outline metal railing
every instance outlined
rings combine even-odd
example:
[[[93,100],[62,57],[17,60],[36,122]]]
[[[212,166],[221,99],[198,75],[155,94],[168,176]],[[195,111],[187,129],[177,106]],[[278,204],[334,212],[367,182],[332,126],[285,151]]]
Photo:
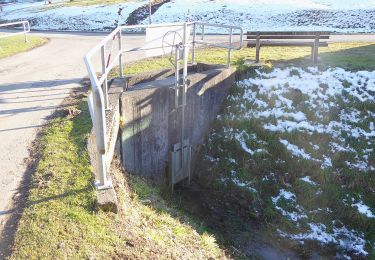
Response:
[[[23,34],[24,36],[25,42],[28,42],[27,35],[30,31],[30,25],[28,21],[18,21],[20,22],[15,22],[3,24],[0,24],[0,28],[3,27],[8,27],[13,26],[22,25],[23,31],[19,32],[15,32],[3,34],[0,34],[0,38],[5,38],[17,35]]]
[[[98,189],[105,189],[112,186],[106,175],[109,165],[106,165],[107,142],[106,131],[105,111],[109,110],[108,91],[108,76],[111,70],[118,64],[120,78],[124,78],[123,71],[123,54],[129,52],[163,49],[163,46],[153,47],[147,47],[143,46],[127,49],[123,48],[122,43],[123,35],[123,31],[128,30],[153,28],[164,27],[180,27],[186,30],[187,26],[192,26],[192,32],[193,40],[188,40],[184,39],[185,44],[192,45],[192,62],[195,63],[196,55],[196,45],[208,45],[227,49],[227,67],[230,67],[230,60],[231,50],[236,49],[241,49],[243,44],[243,31],[241,27],[197,22],[190,22],[186,23],[158,24],[147,25],[119,26],[102,40],[99,44],[94,47],[85,55],[84,60],[90,78],[92,89],[92,96],[90,96],[90,111],[94,127],[98,156],[99,179],[96,184]],[[210,42],[205,40],[205,30],[207,27],[222,28],[228,30],[228,44]],[[101,65],[101,74],[97,75],[93,65],[93,56],[100,53]],[[113,48],[113,41],[117,41],[117,51],[112,58],[110,52],[107,58],[106,46],[110,43]],[[240,40],[237,48],[233,42],[233,36],[235,31],[239,31]],[[199,27],[201,29],[200,40],[197,39]]]

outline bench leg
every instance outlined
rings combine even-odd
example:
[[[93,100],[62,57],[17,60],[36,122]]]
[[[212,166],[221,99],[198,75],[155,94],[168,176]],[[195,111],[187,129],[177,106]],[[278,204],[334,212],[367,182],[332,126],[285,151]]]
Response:
[[[312,53],[312,59],[314,64],[317,64],[318,60],[318,56],[319,40],[320,36],[318,35],[316,35],[314,42]]]
[[[256,49],[256,63],[259,63],[260,61],[260,46],[257,46]]]
[[[314,64],[317,64],[318,62],[318,47],[317,47],[314,52],[314,59],[313,60]]]
[[[260,36],[261,35],[257,34],[256,43],[256,63],[259,63],[260,61]]]

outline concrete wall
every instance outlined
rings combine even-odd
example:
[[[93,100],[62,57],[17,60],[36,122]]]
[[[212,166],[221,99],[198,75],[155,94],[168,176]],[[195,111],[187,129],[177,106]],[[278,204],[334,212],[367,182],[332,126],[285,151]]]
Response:
[[[169,155],[173,145],[179,141],[181,136],[180,118],[181,114],[180,109],[175,109],[174,84],[174,77],[168,77],[172,73],[163,71],[148,74],[150,78],[155,79],[155,74],[159,80],[147,82],[147,77],[142,76],[140,80],[128,80],[136,84],[129,87],[128,91],[122,93],[120,107],[122,122],[122,128],[121,137],[123,165],[127,171],[139,174],[159,184],[163,183],[167,180]],[[189,76],[191,83],[188,89],[187,98],[187,105],[185,109],[186,121],[186,132],[193,147],[193,162],[199,148],[210,128],[210,124],[218,113],[230,87],[234,84],[235,76],[234,70],[221,67],[202,64],[191,68]]]

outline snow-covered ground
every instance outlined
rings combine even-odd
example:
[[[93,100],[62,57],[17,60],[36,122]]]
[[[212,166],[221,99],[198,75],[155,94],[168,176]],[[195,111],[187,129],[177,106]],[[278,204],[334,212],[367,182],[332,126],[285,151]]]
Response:
[[[153,16],[153,23],[174,22],[179,22],[188,20],[201,21],[213,23],[237,25],[243,27],[244,30],[325,30],[339,32],[375,32],[375,0],[369,0],[287,0],[174,0],[160,7]],[[41,1],[36,3],[20,4],[4,7],[4,12],[0,14],[0,20],[31,19],[34,29],[83,30],[107,30],[113,27],[119,5],[102,5],[82,7],[65,7],[46,10]],[[124,22],[129,14],[148,1],[131,1],[120,5],[124,8],[122,21]],[[148,19],[142,22],[147,23]]]
[[[253,31],[264,30],[272,31],[277,30],[323,30],[341,32],[375,32],[375,1],[371,0],[362,0],[358,1],[352,0],[345,1],[339,0],[218,0],[214,1],[206,0],[176,0],[162,6],[154,16],[153,20],[156,22],[173,22],[187,19],[215,23],[222,23],[236,25],[240,26],[247,30]]]
[[[242,192],[250,191],[266,203],[271,202],[273,209],[291,224],[278,228],[278,235],[296,241],[302,244],[311,241],[323,245],[333,246],[344,256],[356,255],[367,256],[366,245],[375,243],[366,239],[368,230],[361,228],[375,223],[375,201],[372,194],[374,189],[375,157],[374,149],[375,139],[375,106],[375,71],[363,71],[353,72],[338,68],[323,70],[313,67],[304,68],[288,67],[274,69],[270,71],[256,70],[253,77],[238,82],[229,96],[224,112],[218,116],[217,126],[209,136],[205,154],[209,170],[218,175],[217,182],[235,187]],[[368,224],[358,225],[359,222]]]
[[[148,1],[136,1],[132,2],[127,2],[124,4],[100,5],[94,5],[85,7],[77,6],[53,8],[49,8],[49,6],[44,5],[44,2],[29,3],[17,4],[4,7],[4,12],[0,14],[0,20],[5,20],[9,21],[18,20],[29,20],[33,29],[44,30],[49,30],[86,31],[111,31],[115,26],[115,20],[119,18],[117,14],[119,7],[122,7],[122,20],[126,19],[132,11],[143,5]]]

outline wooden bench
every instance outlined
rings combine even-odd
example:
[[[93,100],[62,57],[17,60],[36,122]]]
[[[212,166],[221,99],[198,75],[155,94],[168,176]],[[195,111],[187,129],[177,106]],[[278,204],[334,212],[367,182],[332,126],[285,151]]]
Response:
[[[318,59],[318,51],[319,47],[327,47],[329,43],[320,41],[322,39],[330,39],[330,32],[318,31],[297,31],[293,32],[283,31],[276,31],[272,32],[247,32],[247,47],[256,47],[256,62],[259,63],[260,59],[260,50],[261,46],[297,46],[312,47],[311,56],[314,63],[317,63]]]

